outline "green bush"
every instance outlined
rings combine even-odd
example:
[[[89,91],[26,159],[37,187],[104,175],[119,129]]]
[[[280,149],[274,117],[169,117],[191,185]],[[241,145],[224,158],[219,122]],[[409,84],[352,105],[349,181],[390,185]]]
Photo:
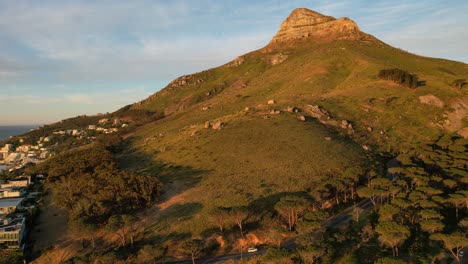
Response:
[[[418,79],[416,75],[413,75],[409,73],[408,72],[397,68],[392,68],[394,69],[384,69],[379,72],[378,77],[381,79],[394,81],[394,82],[407,87],[412,88],[416,88],[418,85]]]

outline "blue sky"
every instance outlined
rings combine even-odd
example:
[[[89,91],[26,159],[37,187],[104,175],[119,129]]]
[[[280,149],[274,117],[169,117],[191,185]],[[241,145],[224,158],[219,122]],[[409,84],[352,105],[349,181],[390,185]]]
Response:
[[[174,78],[223,64],[244,53],[263,47],[277,31],[281,23],[295,7],[305,7],[337,18],[346,16],[356,21],[362,30],[396,47],[422,55],[468,62],[468,15],[468,1],[375,1],[371,0],[353,1],[219,1],[215,0],[187,1],[122,1],[113,0],[97,1],[86,0],[70,1],[0,0],[0,125],[49,123],[77,115],[111,112],[123,106],[140,100],[162,88]]]

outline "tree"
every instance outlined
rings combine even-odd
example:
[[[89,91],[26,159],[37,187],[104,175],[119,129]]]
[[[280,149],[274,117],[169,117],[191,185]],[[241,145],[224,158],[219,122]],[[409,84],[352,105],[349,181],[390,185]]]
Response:
[[[394,216],[399,213],[400,210],[397,207],[390,204],[386,204],[382,206],[379,211],[379,221],[383,222],[384,221],[392,221]]]
[[[108,222],[106,226],[106,229],[116,233],[119,237],[120,238],[122,247],[125,248],[127,235],[130,234],[131,245],[133,248],[134,232],[132,226],[136,221],[135,217],[131,215],[112,215],[108,220]]]
[[[275,205],[275,209],[283,218],[287,219],[288,227],[291,232],[292,229],[299,218],[299,215],[305,211],[309,205],[309,202],[305,199],[301,197],[293,196],[286,196],[281,198],[279,202]]]
[[[405,264],[406,262],[401,260],[387,257],[386,258],[382,258],[374,262],[374,264]]]
[[[462,249],[467,246],[468,246],[468,238],[467,238],[461,233],[444,234],[440,233],[437,233],[430,236],[432,240],[442,241],[446,249],[448,249],[458,262],[461,263],[460,257],[459,254]]]
[[[216,225],[217,225],[220,230],[221,234],[222,233],[229,219],[229,210],[226,208],[219,208],[219,207],[212,210],[209,215],[210,221]]]
[[[181,246],[181,248],[185,253],[190,254],[192,261],[193,264],[195,264],[195,258],[202,252],[203,248],[203,241],[199,239],[191,239],[184,241]]]
[[[95,242],[96,232],[98,228],[98,226],[94,223],[92,223],[86,222],[81,219],[77,219],[75,220],[70,220],[69,224],[69,228],[71,232],[72,233],[76,236],[80,238],[82,247],[84,248],[85,246],[85,241],[83,240],[87,239],[91,240],[91,244],[93,249],[95,248]]]
[[[245,237],[244,236],[243,231],[243,224],[244,220],[248,217],[249,213],[247,209],[244,207],[234,207],[230,209],[229,214],[230,217],[234,223],[238,226],[240,230],[241,238]]]
[[[448,202],[455,207],[456,216],[458,219],[459,212],[459,208],[464,207],[467,202],[468,198],[461,193],[457,192],[458,193],[450,194],[448,200],[447,198],[447,202]]]
[[[381,222],[376,226],[375,230],[379,235],[379,240],[383,243],[391,247],[392,249],[393,257],[398,256],[398,246],[404,242],[410,235],[410,230],[406,226],[400,225],[395,222],[391,221]]]
[[[377,204],[377,198],[381,195],[381,191],[373,188],[371,187],[362,187],[357,190],[357,194],[362,198],[368,198],[372,203],[375,207]]]
[[[433,233],[443,230],[444,226],[444,224],[439,220],[433,219],[429,219],[431,220],[424,220],[419,223],[421,227],[421,228],[424,232]]]
[[[319,247],[307,247],[309,248],[299,249],[298,251],[299,255],[301,258],[302,262],[308,264],[312,264],[316,263],[321,256],[324,255],[325,251],[323,248]]]
[[[163,259],[167,251],[165,247],[158,246],[154,245],[145,245],[143,248],[138,251],[138,255],[137,259],[143,263],[154,264],[158,261]]]

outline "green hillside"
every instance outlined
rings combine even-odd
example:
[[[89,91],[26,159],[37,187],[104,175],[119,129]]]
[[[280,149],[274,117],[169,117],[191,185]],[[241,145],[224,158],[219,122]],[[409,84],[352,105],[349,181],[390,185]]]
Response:
[[[148,166],[138,167],[138,159],[132,156],[144,156],[157,166],[149,167],[156,173],[161,173],[164,184],[161,212],[155,215],[154,221],[158,223],[154,232],[170,240],[174,234],[206,235],[207,230],[216,226],[209,221],[210,212],[217,207],[247,206],[255,212],[257,207],[271,210],[282,195],[289,193],[312,193],[334,179],[343,179],[346,170],[357,169],[364,175],[373,169],[382,172],[385,166],[382,157],[391,157],[419,145],[437,140],[440,136],[451,132],[444,127],[446,115],[455,111],[453,104],[460,101],[467,102],[467,88],[460,89],[451,85],[455,79],[468,79],[468,65],[458,62],[417,56],[389,46],[375,39],[364,37],[357,39],[301,39],[279,44],[269,44],[264,48],[244,55],[222,66],[176,79],[164,89],[142,102],[135,104],[133,108],[166,113],[166,118],[142,127],[131,139],[132,149],[124,162],[128,168],[148,170]],[[379,70],[397,67],[418,76],[422,86],[412,89],[378,78]],[[307,111],[308,105],[317,105],[329,112],[331,123],[322,124]],[[444,102],[442,107],[421,103],[419,96],[432,95]],[[195,172],[165,174],[165,167],[187,166]],[[204,128],[206,122],[212,123],[223,121],[223,129],[217,130]],[[450,130],[459,132],[467,123],[466,114],[458,117],[462,125]],[[342,119],[352,124],[352,131],[340,127]],[[299,113],[287,112],[287,106],[298,107]],[[177,213],[177,221],[168,215]],[[305,116],[306,122],[299,121],[300,116]],[[280,110],[279,115],[270,111]],[[270,106],[268,100],[275,100]]]
[[[202,255],[213,255],[240,251],[240,244],[270,247],[261,263],[275,263],[283,257],[291,261],[281,263],[306,263],[317,256],[301,254],[314,252],[322,256],[322,263],[372,263],[378,259],[394,255],[401,243],[388,249],[382,241],[386,230],[392,230],[395,222],[409,226],[411,230],[403,228],[398,237],[408,237],[407,248],[402,253],[410,263],[427,263],[429,258],[441,253],[441,245],[433,243],[441,237],[428,238],[436,231],[454,233],[465,229],[463,220],[467,213],[462,205],[466,200],[468,113],[468,85],[454,85],[455,80],[468,79],[468,65],[458,62],[419,56],[392,47],[361,31],[351,19],[326,17],[306,9],[297,9],[286,19],[279,32],[267,46],[239,57],[223,66],[180,77],[147,99],[126,107],[121,111],[151,113],[155,120],[138,127],[122,141],[113,155],[109,162],[117,172],[132,171],[130,179],[146,175],[155,175],[162,184],[160,200],[149,208],[134,211],[141,228],[136,246],[127,247],[112,241],[113,233],[99,233],[102,243],[100,254],[114,253],[121,261],[127,258],[136,263],[149,263],[142,260],[147,245],[165,247],[150,249],[173,258],[189,257],[187,248],[200,239],[204,240]],[[347,229],[337,225],[325,230],[321,225],[328,217],[365,199],[370,197],[373,202],[388,203],[386,208],[377,213],[379,206],[364,212],[363,219]],[[418,79],[417,87],[409,88],[403,83],[379,78],[379,72],[386,69],[396,70]],[[294,239],[303,251],[272,249],[276,245]],[[76,250],[75,254],[89,261],[96,260],[93,248]],[[426,227],[432,222],[419,225],[417,220],[428,221],[446,219],[435,230]],[[390,160],[400,165],[387,173],[387,165]],[[343,246],[346,252],[333,251]],[[292,205],[295,212],[284,210]],[[424,254],[425,246],[430,247],[430,252]],[[358,236],[364,241],[348,239]]]

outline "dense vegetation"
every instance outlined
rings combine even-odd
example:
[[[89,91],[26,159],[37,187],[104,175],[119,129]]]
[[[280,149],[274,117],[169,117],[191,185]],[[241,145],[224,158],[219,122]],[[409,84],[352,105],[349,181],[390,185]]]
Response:
[[[119,141],[116,135],[113,139],[108,137],[89,146],[58,155],[41,164],[36,170],[47,174],[47,186],[52,190],[54,203],[67,210],[71,220],[86,223],[104,223],[110,216],[128,213],[152,204],[159,194],[160,184],[155,176],[141,175],[122,170],[118,166],[111,151],[118,148]]]
[[[382,79],[386,80],[390,80],[401,85],[403,85],[409,88],[416,88],[418,85],[418,77],[415,75],[411,74],[406,71],[396,68],[392,68],[394,69],[386,69],[380,70],[378,76]]]

